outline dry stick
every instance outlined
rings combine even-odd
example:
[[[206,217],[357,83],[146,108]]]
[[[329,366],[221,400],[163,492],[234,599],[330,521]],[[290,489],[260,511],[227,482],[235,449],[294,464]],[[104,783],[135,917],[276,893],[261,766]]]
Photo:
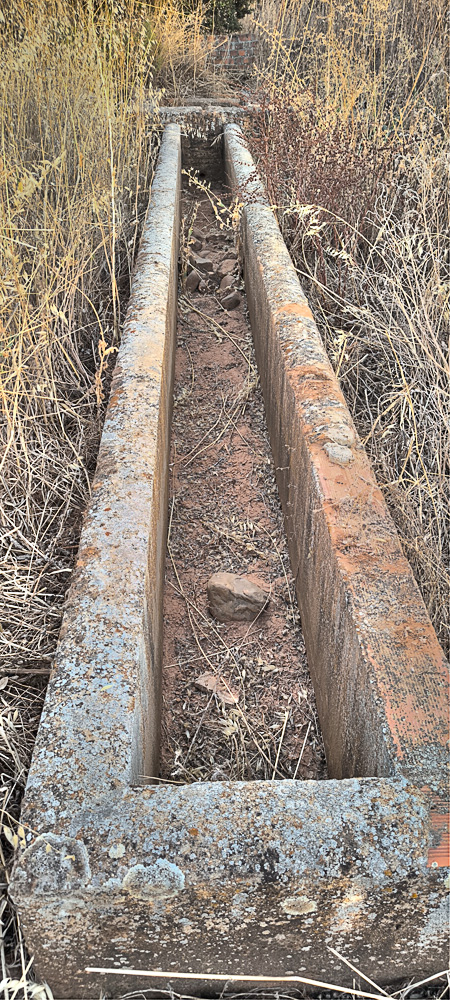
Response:
[[[147,775],[142,773],[138,776],[143,779],[144,779],[163,783],[163,784],[167,783],[173,785],[182,786],[186,785],[186,781],[181,780],[180,782],[175,779],[170,779],[152,775]]]
[[[180,666],[185,666],[203,659],[203,655],[201,656],[193,656],[182,660],[178,660],[165,665],[165,669]],[[249,644],[251,640],[256,633],[257,629],[253,632],[247,632],[245,639],[236,644],[235,648],[240,650],[245,645]],[[222,655],[222,650],[209,654],[212,659],[216,658]],[[183,596],[180,590],[170,581],[167,583],[181,596]],[[230,647],[231,655],[233,655],[232,651],[233,647]]]
[[[264,753],[256,739],[240,706],[236,703],[235,708],[242,718],[249,734],[256,746],[259,753],[263,756],[267,763],[271,766],[271,761]],[[189,619],[194,637],[198,646],[214,673],[214,666],[209,659],[207,655],[200,645],[192,620],[191,613],[187,601],[186,601]],[[199,731],[205,714],[211,702],[213,696],[212,694],[202,715],[200,722],[190,746],[188,756],[193,746]],[[220,679],[231,695],[231,689],[225,679],[219,675]],[[277,771],[277,760],[274,773]]]
[[[206,653],[201,646],[192,620],[190,608],[183,592],[180,580],[169,542],[167,546],[172,565],[180,588],[182,596],[185,598],[187,610],[192,632],[197,645],[202,655],[206,660],[211,669],[214,671],[214,666],[209,659]],[[214,696],[212,693],[202,714],[198,725],[188,749],[184,764],[185,767],[194,746],[202,725],[204,717]]]
[[[194,365],[192,359],[191,353],[187,344],[185,343],[186,350],[188,354],[191,368],[191,386],[190,390],[189,395],[191,395],[194,388],[195,380],[195,372]]]
[[[257,548],[252,541],[245,541],[245,538],[240,537],[236,534],[224,528],[219,528],[205,519],[203,519],[203,523],[206,527],[228,543],[229,540],[239,545],[245,545],[246,549],[263,558],[266,558],[266,554]],[[231,552],[232,551],[231,546],[227,545]]]
[[[448,996],[450,989],[450,970],[447,974],[447,983],[443,990],[439,996],[438,1000],[444,1000],[445,993]]]
[[[216,206],[215,200],[222,205],[222,210],[230,214],[229,210],[217,195],[216,197],[211,190],[210,182],[202,183],[195,171],[191,170],[182,169],[182,174],[188,178],[189,183],[197,187],[206,194],[214,213],[216,220],[221,228],[226,227],[227,229],[231,229],[231,223],[226,223],[224,219],[220,216],[219,211]],[[216,138],[213,143],[217,142]]]
[[[204,448],[199,450],[199,446],[217,426],[220,422],[225,408],[224,402],[222,402],[222,407],[217,419],[207,430],[200,439],[197,444],[188,455],[181,457],[178,461],[178,465],[182,465],[187,463],[198,457],[205,449]],[[220,439],[217,439],[205,448],[209,447],[210,447]]]
[[[4,938],[3,915],[7,902],[5,897],[0,904],[0,956],[3,985],[3,992],[4,1000],[10,1000],[7,982],[7,976],[5,952],[4,942]]]
[[[311,727],[311,722],[309,720],[307,730],[305,735],[300,753],[294,774],[292,780],[296,779],[298,771],[302,758]]]
[[[25,960],[23,944],[23,939],[21,930],[19,917],[17,915],[17,924],[19,935],[19,939],[22,968],[22,974],[20,980],[11,995],[10,1000],[15,1000],[19,989],[24,989],[24,1000],[28,999],[27,978],[28,974],[34,962],[34,955],[31,956],[27,964],[25,964]]]
[[[85,972],[92,973],[138,976],[145,978],[158,978],[192,980],[201,980],[211,982],[265,982],[282,983],[287,982],[304,984],[348,994],[349,988],[323,982],[299,976],[250,976],[246,975],[238,976],[234,975],[191,973],[181,973],[158,971],[147,971],[141,970],[93,967],[85,967]],[[385,1000],[381,994],[368,993],[363,991],[352,989],[351,991],[355,996],[375,1000]]]
[[[335,949],[328,945],[328,950],[333,954],[340,960],[344,962],[350,969],[367,982],[373,987],[385,996],[389,996],[386,991],[368,977],[356,967]]]
[[[413,983],[407,987],[394,992],[391,996],[393,998],[398,996],[402,1000],[405,998],[407,993],[414,989],[431,982],[437,979],[446,977],[448,978],[450,970],[446,969],[441,972],[435,974],[425,979],[418,982]]]
[[[190,603],[184,593],[170,545],[168,542],[168,550],[172,565],[180,590],[180,592],[186,603],[189,619],[195,640],[198,647],[203,658],[205,658],[208,664],[214,672],[214,665],[210,660],[208,656],[201,646],[196,632],[193,626],[189,604]]]
[[[179,583],[179,592],[188,606],[189,604],[193,609],[207,624],[232,658],[237,668],[239,669],[239,663],[232,651],[232,647],[229,647],[221,635],[214,625],[198,607],[192,602],[187,597],[179,580],[178,575],[174,567],[175,572]],[[176,589],[173,584],[170,585],[175,589]],[[243,637],[246,638],[248,633]],[[170,559],[173,559],[172,554]],[[201,654],[204,654],[203,649]]]
[[[199,722],[198,725],[188,749],[184,762],[183,767],[186,771],[186,765],[188,761],[194,746],[203,723],[204,718],[208,710],[214,695],[212,692],[204,709]]]
[[[194,450],[184,457],[179,460],[179,465],[188,465],[206,451],[218,444],[226,432],[230,424],[233,423],[235,417],[241,405],[241,400],[238,399],[230,416],[229,416],[217,437],[211,442],[198,450]],[[211,433],[220,421],[225,408],[222,406],[221,413],[216,421],[203,436],[198,443],[199,444]]]
[[[275,780],[275,776],[277,771],[281,748],[285,733],[287,722],[289,717],[289,713],[286,709],[285,716],[281,735],[278,748],[274,767],[271,780]]]
[[[34,667],[24,668],[0,668],[0,677],[7,677],[24,676],[49,675],[52,669],[51,667],[33,668]]]
[[[260,453],[253,448],[240,431],[237,426],[237,424],[233,418],[233,414],[229,420],[232,424],[235,431],[241,439],[248,450],[254,454],[257,458],[261,458]],[[241,417],[245,411],[245,406],[242,412]]]
[[[280,560],[288,591],[289,595],[289,600],[293,610],[293,601],[290,587],[285,565],[283,561],[282,556],[276,541],[274,537],[265,526],[262,524],[258,526],[267,534],[275,549]]]
[[[261,755],[269,766],[272,767],[272,762],[264,752],[260,746],[240,706],[237,703],[235,707],[242,718],[250,737]],[[206,617],[186,596],[182,587],[169,545],[168,550],[179,586],[181,595],[186,603],[188,613],[192,629],[192,621],[189,612],[189,605],[206,621]],[[239,666],[237,661],[231,650],[227,645],[218,631],[214,626],[211,626],[218,639],[232,657],[237,667]],[[209,660],[205,652],[200,645],[194,629],[193,630],[194,637],[202,654],[214,671],[214,666]],[[281,777],[285,777],[279,772]]]
[[[222,334],[230,340],[239,352],[247,364],[250,369],[252,366],[250,358],[240,347],[236,341],[224,327],[211,317],[194,306],[192,304],[189,299],[185,298],[185,301],[189,304],[185,311],[192,311],[196,313],[201,317],[207,320],[207,322],[219,329]]]

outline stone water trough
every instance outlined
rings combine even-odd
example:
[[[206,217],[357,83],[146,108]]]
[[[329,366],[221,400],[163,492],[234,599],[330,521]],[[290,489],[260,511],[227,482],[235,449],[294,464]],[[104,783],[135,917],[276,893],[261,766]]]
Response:
[[[243,975],[273,987],[286,976],[352,986],[354,975],[335,950],[381,986],[409,976],[425,977],[445,969],[448,961],[447,670],[437,639],[335,376],[239,127],[225,123],[214,149],[222,147],[227,177],[243,206],[241,244],[251,321],[309,662],[315,688],[330,777],[327,781],[217,782],[175,786],[157,784],[160,707],[160,671],[168,464],[176,322],[181,147],[180,126],[172,121],[165,129],[88,509],[54,667],[43,712],[22,811],[27,844],[16,865],[11,891],[37,972],[60,998],[117,997],[138,987],[217,996],[228,976],[235,991],[250,988]],[[377,993],[362,981],[362,993]]]

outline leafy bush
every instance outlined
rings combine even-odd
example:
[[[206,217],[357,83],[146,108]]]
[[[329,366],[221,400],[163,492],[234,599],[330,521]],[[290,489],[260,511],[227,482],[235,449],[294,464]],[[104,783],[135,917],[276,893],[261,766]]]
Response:
[[[204,27],[218,34],[223,33],[231,33],[239,30],[239,21],[251,10],[251,0],[203,0]],[[198,8],[199,4],[199,0],[185,0],[184,4],[185,10],[192,10]]]

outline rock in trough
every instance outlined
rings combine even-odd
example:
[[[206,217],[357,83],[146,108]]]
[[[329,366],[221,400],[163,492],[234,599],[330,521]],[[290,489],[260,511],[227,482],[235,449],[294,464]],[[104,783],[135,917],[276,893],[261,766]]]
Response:
[[[224,572],[217,572],[208,580],[207,589],[210,611],[219,622],[236,621],[251,621],[263,610],[269,599],[268,592],[246,577]]]
[[[222,306],[228,311],[235,309],[241,303],[241,297],[238,291],[233,291],[232,293],[226,296],[222,300]]]
[[[200,283],[201,277],[195,269],[191,270],[186,279],[186,289],[190,291],[195,291]]]

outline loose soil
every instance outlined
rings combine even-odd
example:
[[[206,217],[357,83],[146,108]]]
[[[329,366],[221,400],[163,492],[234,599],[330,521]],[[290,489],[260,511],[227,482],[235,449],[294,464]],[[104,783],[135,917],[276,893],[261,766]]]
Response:
[[[182,292],[180,296],[171,453],[169,528],[164,605],[163,718],[160,778],[180,782],[235,779],[325,778],[325,760],[288,555],[249,324],[231,220],[224,190],[216,187],[209,195],[192,184],[183,195]],[[270,590],[270,603],[255,621],[220,624],[212,618],[207,605],[206,583],[216,570],[246,575]],[[191,247],[212,260],[216,273],[205,275],[197,291],[186,293],[187,258]],[[234,257],[231,288],[219,289],[221,263]],[[241,304],[228,313],[220,301],[235,288],[241,292]],[[217,680],[220,694],[198,688],[198,678],[206,673]]]

